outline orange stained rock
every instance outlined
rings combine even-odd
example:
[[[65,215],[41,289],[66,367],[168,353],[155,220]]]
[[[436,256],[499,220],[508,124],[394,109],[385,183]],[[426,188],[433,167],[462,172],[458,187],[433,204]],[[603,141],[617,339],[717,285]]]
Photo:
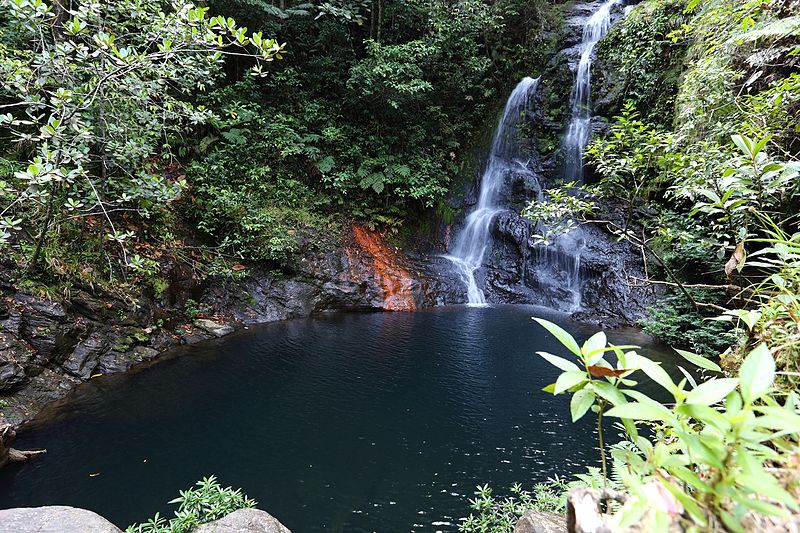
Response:
[[[383,290],[383,308],[387,310],[402,310],[407,311],[414,310],[416,306],[412,291],[413,281],[407,270],[400,265],[395,254],[386,246],[378,233],[354,224],[353,229],[356,242],[361,248],[373,257],[373,267],[377,281]]]

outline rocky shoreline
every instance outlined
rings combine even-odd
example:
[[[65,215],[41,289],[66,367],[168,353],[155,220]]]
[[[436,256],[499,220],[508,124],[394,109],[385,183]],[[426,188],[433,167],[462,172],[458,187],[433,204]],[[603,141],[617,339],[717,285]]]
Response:
[[[88,510],[64,506],[48,506],[33,508],[19,508],[0,510],[0,533],[82,533],[86,531],[97,533],[122,533],[120,529],[100,515]],[[257,509],[239,509],[222,518],[202,525],[192,530],[191,533],[292,533],[279,520],[268,513]],[[531,510],[522,516],[515,527],[514,533],[559,533],[567,531],[565,519],[561,516]]]
[[[413,257],[385,244],[378,233],[368,232],[372,235],[369,250],[347,234],[339,246],[310,253],[298,260],[295,273],[284,275],[253,267],[243,279],[199,279],[184,265],[172,263],[162,266],[162,274],[170,282],[160,297],[143,295],[135,301],[124,300],[117,295],[86,289],[74,289],[58,298],[34,295],[19,289],[13,270],[0,268],[0,425],[18,427],[33,418],[48,404],[64,398],[81,382],[127,371],[136,366],[156,359],[163,353],[175,347],[221,336],[252,325],[308,316],[327,311],[379,311],[393,309],[400,296],[406,300],[404,310],[455,302],[458,295],[445,288],[454,284],[448,274],[426,265],[427,256]]]
[[[427,244],[411,251],[397,249],[377,232],[354,226],[324,249],[308,249],[296,259],[291,273],[278,273],[252,265],[240,279],[199,278],[190,267],[175,261],[162,263],[161,274],[168,284],[158,296],[144,291],[136,300],[86,287],[73,288],[58,295],[34,295],[18,286],[14,269],[0,267],[0,426],[18,427],[37,416],[49,404],[65,398],[79,383],[128,371],[138,365],[154,361],[171,348],[223,336],[249,326],[333,311],[405,311],[440,305],[464,303],[466,290],[436,245]],[[608,326],[630,323],[637,318],[628,303],[638,294],[622,286],[618,274],[611,283],[599,284],[589,297],[592,307],[575,318]],[[597,254],[599,270],[610,272],[636,259],[631,252],[604,250]],[[540,303],[514,291],[508,296],[489,287],[490,301],[497,303]],[[499,239],[498,249],[505,249],[509,240]],[[496,231],[502,232],[503,218],[499,217]],[[494,267],[489,265],[489,277],[494,278]],[[643,312],[642,304],[632,307],[637,312]],[[607,292],[611,299],[602,298],[600,292]],[[524,248],[524,239],[515,245]]]

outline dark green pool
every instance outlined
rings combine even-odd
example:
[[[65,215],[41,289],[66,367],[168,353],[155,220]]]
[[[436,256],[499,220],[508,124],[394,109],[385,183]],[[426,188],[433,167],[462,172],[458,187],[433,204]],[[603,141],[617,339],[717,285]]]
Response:
[[[103,377],[86,385],[51,416],[19,434],[18,447],[47,447],[50,453],[38,460],[0,470],[0,507],[64,504],[92,509],[123,527],[157,512],[172,515],[167,501],[202,476],[215,473],[224,484],[241,488],[296,533],[320,531],[359,532],[455,531],[458,518],[468,514],[467,501],[476,484],[488,482],[501,489],[518,480],[528,486],[554,475],[579,470],[595,461],[592,421],[570,424],[567,397],[555,398],[539,390],[555,378],[557,370],[533,354],[538,350],[562,351],[545,331],[530,319],[534,315],[560,320],[540,309],[522,306],[499,306],[487,308],[450,307],[411,313],[341,314],[270,324],[215,341],[181,349],[182,356],[125,376]],[[646,344],[647,338],[631,330],[609,335],[617,342]],[[595,329],[559,321],[579,338],[587,338]],[[644,352],[658,358],[652,348]]]

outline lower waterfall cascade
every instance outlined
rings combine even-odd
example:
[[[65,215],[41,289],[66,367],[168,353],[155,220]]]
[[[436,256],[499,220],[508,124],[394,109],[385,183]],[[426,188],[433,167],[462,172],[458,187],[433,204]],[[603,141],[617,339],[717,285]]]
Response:
[[[490,243],[490,226],[496,215],[503,209],[497,205],[498,194],[506,180],[507,175],[513,171],[526,171],[527,161],[522,160],[522,151],[518,137],[520,119],[527,107],[529,98],[537,89],[540,80],[527,77],[520,81],[509,97],[495,132],[486,168],[480,180],[480,193],[478,202],[475,208],[467,217],[464,228],[456,239],[452,254],[447,257],[455,264],[460,276],[467,287],[467,297],[469,305],[486,305],[485,295],[477,284],[475,273],[482,265],[486,250]]]

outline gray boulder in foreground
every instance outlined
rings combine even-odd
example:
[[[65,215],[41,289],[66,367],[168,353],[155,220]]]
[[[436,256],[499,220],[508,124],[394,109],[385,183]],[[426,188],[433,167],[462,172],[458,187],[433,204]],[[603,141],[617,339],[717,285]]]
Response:
[[[121,533],[120,529],[104,518],[91,511],[65,506],[46,506],[31,508],[19,508],[0,510],[0,533]]]
[[[267,512],[255,509],[240,509],[218,520],[201,526],[195,529],[192,533],[291,533],[289,529],[284,526]]]
[[[520,519],[517,523],[513,533],[565,533],[567,529],[566,519],[564,517],[550,513],[528,510]]]

